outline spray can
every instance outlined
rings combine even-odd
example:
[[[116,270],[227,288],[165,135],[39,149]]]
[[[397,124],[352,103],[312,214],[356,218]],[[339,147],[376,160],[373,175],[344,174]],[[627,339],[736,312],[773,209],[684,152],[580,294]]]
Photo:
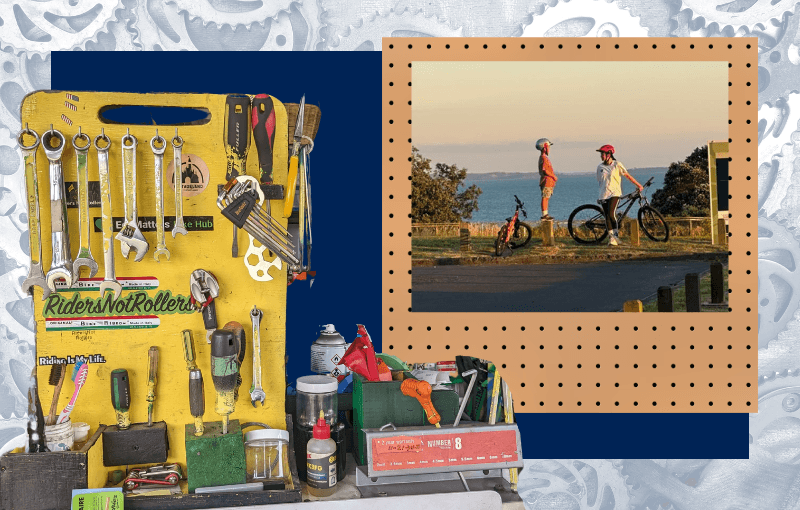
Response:
[[[338,367],[337,364],[349,347],[344,338],[335,329],[333,323],[321,326],[324,328],[311,348],[311,371],[321,375],[330,375],[334,377],[349,374],[349,369],[343,365]]]
[[[307,444],[307,484],[309,494],[316,497],[327,497],[335,492],[338,479],[337,473],[336,444],[330,437],[330,427],[325,420],[322,409],[317,423],[313,428],[313,437]]]

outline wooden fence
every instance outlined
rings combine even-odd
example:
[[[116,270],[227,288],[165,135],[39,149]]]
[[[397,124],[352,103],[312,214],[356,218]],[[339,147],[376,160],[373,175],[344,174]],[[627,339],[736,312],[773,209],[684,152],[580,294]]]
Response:
[[[473,237],[495,237],[504,222],[490,223],[478,223],[467,222],[463,223],[438,223],[412,224],[412,237],[459,237],[461,228],[467,228]],[[710,231],[711,225],[710,218],[704,217],[667,217],[666,220],[672,236],[687,237],[710,237]],[[554,232],[557,237],[569,236],[567,225],[567,221],[554,221]],[[538,234],[539,221],[531,222],[526,222],[534,228],[534,234]]]

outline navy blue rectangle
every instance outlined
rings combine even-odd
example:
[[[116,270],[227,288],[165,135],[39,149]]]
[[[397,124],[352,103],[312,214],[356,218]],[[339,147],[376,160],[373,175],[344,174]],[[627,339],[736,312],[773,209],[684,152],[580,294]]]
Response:
[[[365,324],[379,353],[381,349],[382,282],[381,155],[381,53],[377,52],[180,52],[138,52],[106,54],[91,52],[53,52],[52,57],[52,89],[73,91],[245,93],[269,93],[284,102],[298,102],[304,93],[308,103],[318,105],[322,111],[320,127],[311,158],[314,223],[313,265],[318,275],[311,290],[306,282],[296,282],[288,290],[286,326],[287,379],[291,384],[300,376],[310,374],[310,347],[318,335],[320,324],[333,323],[349,342],[355,338],[356,324]],[[748,414],[524,414],[516,415],[521,430],[524,458],[746,458],[748,454]],[[75,73],[78,68],[98,68],[97,73]],[[281,373],[270,371],[268,377],[284,377]],[[247,157],[257,157],[253,149]]]

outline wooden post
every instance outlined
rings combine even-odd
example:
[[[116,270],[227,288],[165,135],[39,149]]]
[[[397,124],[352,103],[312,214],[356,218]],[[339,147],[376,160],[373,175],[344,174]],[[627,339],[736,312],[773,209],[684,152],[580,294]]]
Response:
[[[640,231],[639,224],[637,220],[632,220],[629,222],[630,230],[630,244],[634,246],[640,246]]]
[[[720,262],[712,262],[710,266],[711,286],[711,304],[722,304],[724,301],[723,289],[724,291],[723,266]]]
[[[685,290],[686,312],[701,312],[700,303],[700,298],[699,275],[696,273],[690,273],[685,276]]]
[[[658,301],[658,312],[673,312],[672,288],[668,286],[662,286],[657,289]]]
[[[555,246],[555,241],[553,227],[553,220],[541,220],[542,242],[543,246]]]
[[[468,228],[460,228],[460,251],[465,252],[471,251],[470,237],[470,233]]]
[[[623,312],[642,312],[643,310],[642,302],[639,300],[632,300],[624,302]]]
[[[719,218],[717,221],[718,225],[717,229],[718,235],[718,244],[723,245],[727,245],[728,241],[728,237],[726,225],[726,218]]]

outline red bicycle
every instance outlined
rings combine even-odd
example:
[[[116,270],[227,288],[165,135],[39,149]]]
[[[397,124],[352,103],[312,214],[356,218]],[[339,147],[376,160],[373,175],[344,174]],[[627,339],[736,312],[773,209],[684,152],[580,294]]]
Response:
[[[506,224],[502,226],[497,236],[495,243],[495,252],[497,256],[506,256],[510,255],[511,250],[522,248],[530,242],[532,231],[531,226],[526,223],[518,220],[520,211],[527,220],[527,214],[524,205],[516,195],[514,195],[516,203],[515,214],[510,218],[506,218]]]

